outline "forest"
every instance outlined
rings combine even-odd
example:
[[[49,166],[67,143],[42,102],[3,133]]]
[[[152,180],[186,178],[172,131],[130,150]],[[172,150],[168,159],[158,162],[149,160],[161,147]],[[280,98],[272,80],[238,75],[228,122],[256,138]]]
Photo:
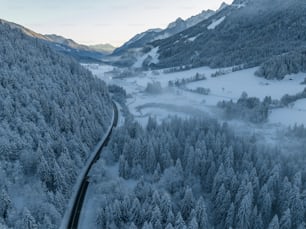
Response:
[[[23,33],[4,24],[0,24],[0,148],[0,228],[29,229],[54,229],[58,228],[72,192],[74,184],[79,173],[95,145],[103,136],[111,123],[112,109],[111,101],[106,84],[99,80],[73,60],[69,58],[56,53],[36,39],[29,37]]]
[[[236,136],[227,123],[220,124],[215,120],[194,118],[187,120],[173,118],[159,124],[151,117],[145,129],[137,123],[129,122],[117,130],[108,147],[103,153],[103,158],[94,169],[95,175],[92,179],[95,184],[94,188],[99,195],[99,208],[95,219],[100,228],[123,228],[160,229],[164,228],[191,229],[219,228],[256,229],[301,229],[305,228],[306,209],[305,148],[290,152],[278,148],[266,146],[254,136]],[[287,133],[306,144],[304,127],[295,127]],[[118,173],[119,181],[114,181],[112,173],[114,166]],[[130,187],[128,191],[124,188],[128,182]]]
[[[272,101],[271,97],[265,97],[262,102],[261,100],[255,97],[248,97],[247,93],[243,92],[241,96],[237,101],[238,102],[233,102],[232,100],[228,101],[223,101],[218,103],[218,107],[222,108],[224,112],[224,115],[226,119],[238,119],[251,122],[253,123],[257,123],[257,124],[266,122],[268,118],[269,113],[269,109],[273,102],[274,103],[281,103],[277,101]]]
[[[280,80],[284,79],[285,76],[291,74],[296,74],[300,72],[306,72],[306,51],[302,51],[298,50],[300,51],[295,51],[291,52],[281,55],[276,56],[263,63],[260,67],[256,73],[256,75],[269,79],[276,79]]]

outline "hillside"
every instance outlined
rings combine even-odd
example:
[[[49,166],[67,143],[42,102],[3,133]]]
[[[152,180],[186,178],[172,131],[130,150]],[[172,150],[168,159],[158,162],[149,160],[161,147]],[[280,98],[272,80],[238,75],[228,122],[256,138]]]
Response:
[[[130,51],[132,50],[130,49],[140,48],[147,44],[156,40],[164,39],[172,36],[187,29],[204,20],[210,17],[215,14],[215,11],[209,10],[205,11],[203,11],[200,13],[185,20],[181,18],[179,18],[175,21],[170,23],[165,29],[151,29],[144,32],[136,35],[120,47],[116,49],[115,50],[113,54],[116,55],[122,55]]]
[[[72,40],[73,39],[68,39],[58,35],[43,35],[35,32],[25,27],[12,22],[10,22],[0,19],[0,24],[4,24],[10,26],[8,27],[21,30],[26,35],[31,37],[36,38],[42,41],[52,49],[56,51],[72,57],[80,62],[89,62],[100,63],[102,58],[106,55],[110,54],[111,52],[109,47],[105,50],[93,48],[88,46],[79,44]]]
[[[80,51],[95,52],[100,53],[100,55],[106,55],[111,54],[114,50],[116,48],[109,44],[105,44],[91,45],[87,46],[87,45],[78,44],[78,43],[71,39],[65,38],[65,37],[53,34],[49,35],[44,35],[45,38],[46,36],[46,40],[50,40],[51,42],[66,46],[72,49],[75,49]]]
[[[17,29],[13,29],[9,25],[1,23],[0,28],[0,148],[0,228],[30,229],[35,228],[58,228],[77,176],[93,148],[106,131],[111,121],[112,107],[106,86],[103,82],[93,77],[91,73],[84,69],[72,59],[54,52],[39,39],[31,37]]]
[[[240,1],[236,0],[233,4],[218,12],[209,18],[190,28],[180,33],[163,40],[154,41],[151,45],[158,48],[159,63],[149,63],[150,67],[161,68],[185,65],[192,67],[200,66],[223,67],[238,65],[243,65],[244,67],[257,66],[274,56],[300,49],[306,45],[306,6],[305,1],[299,0],[293,0],[287,1],[275,0],[271,1],[265,0],[258,0]]]
[[[103,52],[107,54],[110,54],[117,48],[110,44],[98,44],[96,45],[90,45],[88,46],[91,50],[101,52]]]

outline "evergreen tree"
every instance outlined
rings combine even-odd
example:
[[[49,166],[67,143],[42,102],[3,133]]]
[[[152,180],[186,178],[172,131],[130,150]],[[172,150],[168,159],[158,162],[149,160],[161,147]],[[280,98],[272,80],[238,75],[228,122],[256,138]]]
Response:
[[[227,213],[224,226],[227,228],[234,228],[234,222],[235,212],[235,208],[233,203],[231,203],[231,204],[227,212]]]
[[[139,198],[135,198],[133,201],[131,208],[129,212],[130,213],[129,217],[132,222],[137,226],[140,226],[142,224],[141,213],[141,205],[138,199]]]
[[[290,209],[287,209],[283,214],[280,220],[280,229],[288,229],[292,228],[291,218],[291,214]]]
[[[181,213],[179,212],[176,217],[175,226],[176,229],[187,229],[185,222],[182,217]]]
[[[160,229],[162,229],[161,219],[162,219],[161,213],[159,207],[157,206],[155,206],[153,210],[150,222],[152,224],[153,228]]]
[[[272,220],[270,224],[269,225],[268,229],[279,229],[279,222],[278,217],[279,216],[275,215]]]
[[[28,209],[24,208],[22,216],[22,228],[29,229],[38,229],[38,226],[35,220],[31,214]]]
[[[192,218],[192,219],[189,224],[188,227],[188,229],[199,229],[199,226],[197,222],[196,218]]]
[[[201,196],[197,202],[195,212],[196,210],[196,215],[198,222],[199,228],[209,228],[209,223],[207,213],[205,202],[203,198]]]
[[[187,220],[189,217],[189,215],[194,206],[195,202],[191,188],[188,187],[185,191],[184,197],[181,203],[181,211],[183,219]]]
[[[7,219],[9,210],[11,207],[11,201],[9,196],[5,190],[3,189],[0,193],[0,214],[1,218],[5,219],[3,220]]]
[[[246,229],[251,228],[250,222],[251,220],[252,203],[251,197],[250,194],[246,194],[248,195],[245,195],[240,204],[237,215],[237,228],[242,229]]]

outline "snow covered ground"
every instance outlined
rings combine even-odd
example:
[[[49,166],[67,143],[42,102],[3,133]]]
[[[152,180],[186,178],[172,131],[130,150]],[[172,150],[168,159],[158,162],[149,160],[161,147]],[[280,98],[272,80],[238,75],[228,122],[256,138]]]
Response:
[[[289,105],[289,107],[277,109],[273,110],[271,114],[270,113],[269,121],[272,123],[279,123],[284,124],[289,126],[293,126],[296,124],[301,125],[302,123],[305,127],[306,125],[306,99],[301,99],[292,104]]]
[[[193,115],[197,116],[204,115],[214,116],[218,115],[216,104],[222,100],[237,100],[244,91],[250,96],[262,99],[266,96],[270,96],[274,99],[279,99],[286,94],[293,95],[304,90],[305,85],[299,84],[305,79],[305,74],[299,74],[286,76],[284,80],[268,80],[255,76],[256,68],[254,68],[233,72],[229,69],[212,69],[207,67],[203,67],[180,72],[166,73],[162,70],[156,71],[148,71],[139,77],[131,77],[123,79],[112,79],[109,75],[104,73],[112,70],[113,66],[87,65],[93,74],[111,84],[115,84],[123,87],[130,96],[127,102],[131,113],[135,116],[138,121],[144,124],[150,115],[156,117],[159,121],[165,118],[169,115],[176,115],[185,118]],[[269,124],[283,124],[286,126],[296,124],[306,124],[306,101],[298,101],[292,108],[287,108],[277,109],[272,111],[269,119]],[[194,89],[201,87],[210,89],[210,95],[203,95],[176,88],[169,88],[167,82],[194,77],[198,73],[205,76],[208,79],[187,84],[187,89]],[[160,94],[150,94],[143,92],[149,82],[160,82],[164,92]],[[218,71],[225,74],[214,77],[210,76]]]
[[[97,219],[97,210],[101,205],[104,196],[112,192],[116,192],[117,193],[121,192],[126,193],[130,193],[135,187],[138,181],[132,180],[126,180],[119,177],[119,165],[117,164],[113,166],[105,166],[104,161],[100,159],[94,166],[89,175],[89,179],[90,181],[80,216],[80,220],[78,226],[79,229],[98,229],[96,221]]]
[[[299,74],[292,76],[287,76],[283,81],[275,80],[267,80],[263,78],[257,77],[254,75],[257,69],[258,68],[253,68],[230,73],[222,76],[214,77],[210,77],[206,80],[189,84],[188,83],[188,88],[193,89],[200,87],[209,88],[212,95],[217,95],[230,98],[234,100],[239,98],[243,92],[247,92],[250,97],[257,97],[262,99],[266,96],[270,96],[274,99],[280,99],[283,95],[288,94],[295,94],[303,90],[305,86],[300,84],[305,79],[305,74]]]

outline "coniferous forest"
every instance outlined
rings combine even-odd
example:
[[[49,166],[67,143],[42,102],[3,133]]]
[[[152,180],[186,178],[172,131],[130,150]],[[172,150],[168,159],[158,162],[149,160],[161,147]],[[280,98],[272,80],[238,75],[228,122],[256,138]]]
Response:
[[[147,126],[143,128],[136,123],[130,123],[117,130],[103,157],[105,162],[97,165],[95,171],[98,175],[93,179],[100,194],[99,200],[100,208],[96,216],[96,221],[100,228],[168,228],[190,228],[194,229],[217,228],[257,229],[294,228],[305,228],[306,209],[305,168],[305,157],[302,150],[294,156],[286,154],[280,149],[267,147],[254,137],[237,137],[227,124],[220,124],[214,120],[206,120],[192,119],[183,121],[177,117],[158,125],[154,119],[150,119]],[[129,192],[122,191],[120,182],[113,184],[108,171],[108,166],[117,166],[122,182],[130,182],[135,183]]]
[[[0,24],[0,155],[0,228],[16,228],[25,229],[42,228],[47,229],[58,228],[70,197],[77,177],[91,151],[110,125],[112,113],[112,107],[106,85],[101,81],[95,78],[86,70],[70,58],[59,55],[37,40],[27,36],[17,29],[13,30],[8,26]]]

